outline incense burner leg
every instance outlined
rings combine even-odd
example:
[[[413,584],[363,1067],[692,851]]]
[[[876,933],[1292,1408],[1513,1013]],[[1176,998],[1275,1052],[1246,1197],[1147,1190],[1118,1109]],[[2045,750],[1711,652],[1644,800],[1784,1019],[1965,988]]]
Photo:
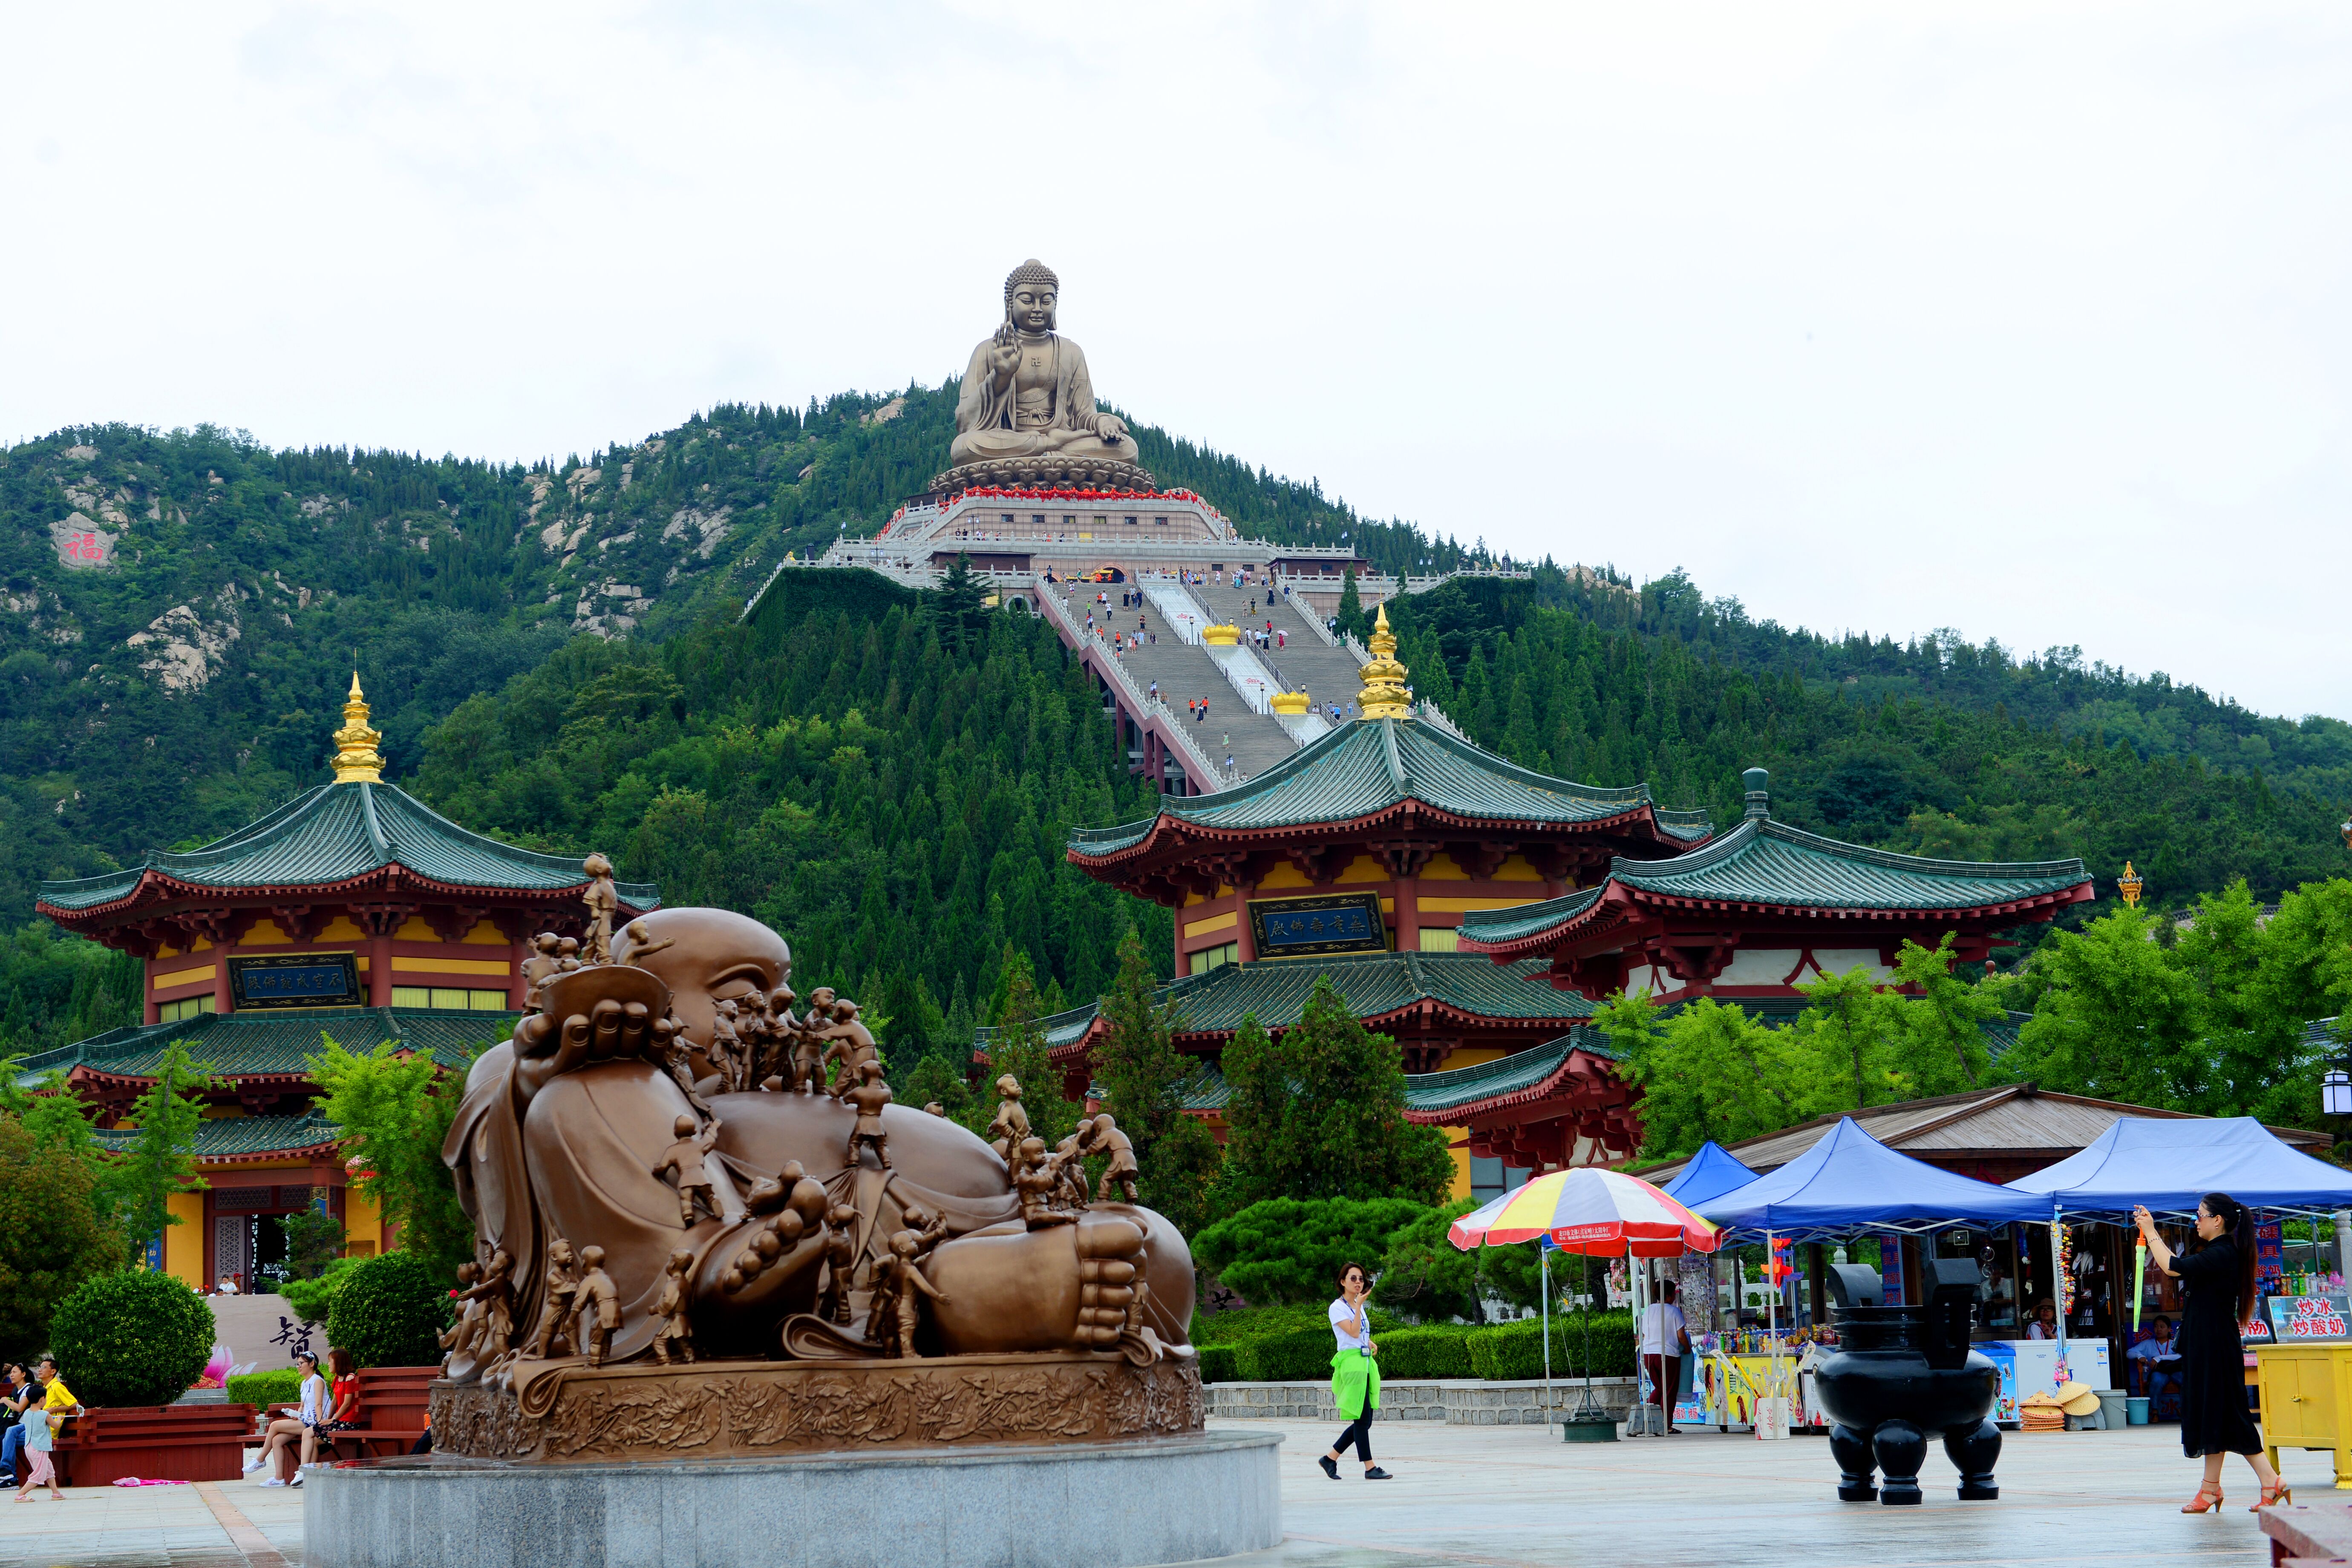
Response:
[[[1907,1421],[1896,1419],[1881,1423],[1873,1436],[1874,1454],[1885,1477],[1880,1499],[1885,1505],[1917,1505],[1924,1496],[1916,1479],[1927,1453],[1927,1438],[1917,1426]]]
[[[1875,1482],[1876,1467],[1867,1435],[1842,1424],[1832,1426],[1828,1436],[1832,1454],[1841,1468],[1837,1495],[1841,1500],[1860,1503],[1877,1500],[1879,1494]]]
[[[1991,1500],[2000,1497],[1993,1472],[2002,1444],[2001,1433],[1992,1421],[1986,1418],[1974,1428],[1948,1431],[1943,1437],[1944,1448],[1962,1479],[1957,1496],[1962,1500]]]

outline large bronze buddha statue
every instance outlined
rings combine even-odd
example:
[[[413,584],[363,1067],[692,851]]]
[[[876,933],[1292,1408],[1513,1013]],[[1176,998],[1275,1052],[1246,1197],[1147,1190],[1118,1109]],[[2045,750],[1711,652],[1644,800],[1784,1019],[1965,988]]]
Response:
[[[728,1080],[738,1011],[817,1029],[824,1020],[790,1015],[788,945],[761,922],[721,910],[685,908],[654,910],[614,934],[612,962],[536,981],[541,1009],[475,1062],[445,1153],[478,1232],[481,1258],[510,1259],[515,1323],[533,1323],[562,1280],[565,1253],[600,1247],[616,1309],[606,1361],[635,1359],[677,1314],[661,1304],[679,1276],[694,1348],[703,1358],[856,1355],[847,1330],[819,1312],[820,1301],[864,1310],[871,1266],[913,1232],[921,1249],[921,1342],[928,1355],[1121,1349],[1139,1364],[1186,1344],[1195,1282],[1185,1240],[1161,1215],[1135,1205],[1095,1202],[1064,1224],[1026,1225],[1008,1162],[961,1125],[877,1096],[838,1098],[817,1083]],[[458,1354],[448,1372],[460,1384],[500,1369]],[[511,1370],[520,1380],[536,1375],[527,1356]]]
[[[1122,419],[1098,410],[1085,354],[1076,342],[1057,333],[1058,279],[1052,270],[1032,258],[1005,279],[1003,323],[973,349],[961,382],[949,470],[933,482],[936,488],[986,482],[1014,484],[1074,484],[1131,489],[1150,489],[1150,477],[1139,468],[1139,451]]]

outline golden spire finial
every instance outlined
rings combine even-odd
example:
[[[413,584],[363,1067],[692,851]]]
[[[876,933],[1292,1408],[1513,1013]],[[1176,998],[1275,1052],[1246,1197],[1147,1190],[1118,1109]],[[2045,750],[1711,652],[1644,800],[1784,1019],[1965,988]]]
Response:
[[[356,782],[380,783],[383,759],[376,747],[383,735],[368,724],[369,707],[364,699],[356,668],[344,708],[344,726],[331,736],[338,749],[332,763],[336,783]]]
[[[1374,628],[1369,646],[1373,658],[1359,670],[1362,685],[1358,702],[1362,717],[1406,719],[1412,717],[1410,700],[1403,685],[1409,671],[1393,658],[1397,640],[1390,629],[1384,603],[1377,607]]]

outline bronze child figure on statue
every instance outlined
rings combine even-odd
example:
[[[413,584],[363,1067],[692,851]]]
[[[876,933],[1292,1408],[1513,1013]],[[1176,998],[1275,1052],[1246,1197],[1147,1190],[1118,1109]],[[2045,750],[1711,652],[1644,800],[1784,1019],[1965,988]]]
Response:
[[[573,1255],[567,1239],[556,1236],[546,1249],[545,1297],[537,1326],[524,1354],[526,1359],[542,1360],[558,1352],[559,1343],[569,1349],[560,1331],[570,1317],[577,1281],[572,1274]]]
[[[691,1364],[695,1359],[690,1325],[687,1309],[687,1274],[694,1263],[693,1250],[680,1247],[671,1253],[656,1308],[656,1320],[652,1349],[657,1363],[668,1366],[674,1346],[683,1362]]]
[[[482,1326],[484,1311],[474,1286],[481,1272],[479,1265],[469,1260],[457,1266],[456,1274],[461,1289],[452,1293],[454,1299],[466,1304],[459,1317],[450,1327],[436,1337],[436,1343],[446,1352],[445,1365],[458,1356],[469,1353]]]
[[[837,1059],[841,1065],[829,1091],[836,1098],[842,1098],[856,1082],[863,1066],[878,1058],[878,1047],[869,1030],[859,1020],[860,1005],[845,999],[834,1002],[832,1009],[833,1025],[823,1032],[833,1043],[824,1052],[824,1062],[830,1063]]]
[[[891,1237],[888,1254],[876,1261],[866,1340],[887,1355],[908,1359],[917,1358],[916,1335],[919,1319],[919,1295],[929,1295],[934,1301],[944,1302],[949,1299],[923,1275],[917,1264],[921,1240],[912,1230],[899,1230]]]
[[[1016,1151],[1015,1185],[1022,1217],[1030,1230],[1074,1222],[1076,1215],[1055,1207],[1053,1200],[1059,1178],[1046,1154],[1043,1140],[1033,1136],[1024,1139]]]
[[[851,1321],[850,1290],[857,1253],[853,1232],[858,1218],[857,1210],[845,1205],[836,1205],[827,1213],[823,1279],[814,1315],[835,1325],[846,1325]]]
[[[1102,1113],[1094,1118],[1094,1131],[1087,1147],[1088,1153],[1108,1152],[1110,1160],[1099,1181],[1094,1201],[1108,1202],[1114,1187],[1119,1188],[1127,1204],[1137,1205],[1139,1172],[1131,1140],[1118,1128],[1110,1113]]]
[[[604,1248],[591,1245],[579,1253],[583,1269],[575,1289],[572,1336],[576,1353],[584,1353],[590,1366],[601,1365],[619,1321],[617,1290],[603,1267],[605,1256]]]
[[[585,959],[588,963],[604,963],[612,961],[611,942],[614,918],[620,905],[610,860],[600,852],[589,854],[582,867],[591,880],[582,898],[590,914]]]
[[[1031,1132],[1030,1123],[1021,1101],[1022,1089],[1016,1079],[1009,1074],[999,1077],[995,1085],[1001,1101],[987,1130],[992,1138],[993,1150],[1010,1169],[1013,1163],[1013,1152]]]
[[[849,1136],[845,1154],[845,1165],[851,1168],[858,1164],[861,1145],[871,1148],[884,1171],[891,1168],[887,1147],[887,1135],[881,1121],[881,1110],[895,1099],[888,1086],[881,1081],[882,1065],[870,1058],[858,1066],[860,1082],[842,1095],[843,1101],[857,1112],[857,1119]]]
[[[690,1229],[696,1224],[695,1208],[698,1201],[713,1219],[725,1218],[712,1194],[713,1184],[704,1159],[716,1142],[719,1125],[715,1120],[698,1134],[693,1116],[679,1115],[672,1124],[676,1139],[651,1170],[656,1178],[672,1172],[680,1204],[680,1226]]]
[[[794,1088],[809,1093],[824,1092],[824,1054],[832,1008],[837,994],[830,987],[819,986],[810,994],[811,1007],[803,1018],[787,1020],[792,1033],[792,1073]]]

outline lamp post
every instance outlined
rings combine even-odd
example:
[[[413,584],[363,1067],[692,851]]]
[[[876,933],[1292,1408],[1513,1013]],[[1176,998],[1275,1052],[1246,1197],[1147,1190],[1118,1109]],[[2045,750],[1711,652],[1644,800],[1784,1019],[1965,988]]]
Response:
[[[2132,862],[2127,859],[2126,870],[2117,882],[2118,890],[2125,904],[2135,910],[2139,904],[2145,884],[2144,879],[2137,873]]]

